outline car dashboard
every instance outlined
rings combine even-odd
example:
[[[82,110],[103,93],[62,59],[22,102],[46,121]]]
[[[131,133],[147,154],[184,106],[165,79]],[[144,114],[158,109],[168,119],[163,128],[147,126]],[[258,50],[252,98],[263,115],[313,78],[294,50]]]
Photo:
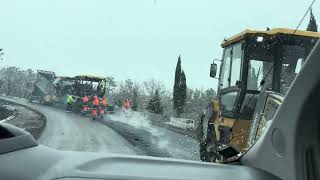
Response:
[[[109,154],[99,154],[87,152],[82,152],[62,151],[51,149],[41,145],[0,155],[1,168],[0,169],[1,179],[11,180],[42,179],[51,180],[55,179],[64,180],[82,180],[101,179],[105,180],[110,179],[120,179],[135,180],[152,179],[156,180],[167,179],[174,179],[197,180],[195,179],[208,180],[220,179],[229,180],[229,179],[244,180],[252,179],[259,180],[271,180],[276,178],[271,175],[259,170],[239,165],[225,165],[173,159],[140,156]]]
[[[163,158],[144,156],[129,155],[107,154],[88,152],[65,151],[57,150],[38,144],[31,135],[13,126],[1,124],[11,131],[9,138],[1,139],[0,144],[0,179],[7,180],[100,180],[151,180],[208,180],[235,180],[277,180],[274,176],[263,171],[249,167],[242,166],[240,162],[231,165],[225,164],[204,163],[202,162]],[[10,131],[2,131],[5,133]]]

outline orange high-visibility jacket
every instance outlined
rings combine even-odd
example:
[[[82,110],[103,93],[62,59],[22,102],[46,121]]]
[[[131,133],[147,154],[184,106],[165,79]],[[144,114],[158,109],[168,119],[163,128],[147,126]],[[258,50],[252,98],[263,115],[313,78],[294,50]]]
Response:
[[[129,100],[127,98],[124,103],[124,106],[127,110],[129,108],[130,104]]]
[[[99,100],[97,96],[94,96],[93,99],[93,105],[94,105],[98,106],[99,104]]]
[[[87,96],[86,95],[83,99],[83,103],[85,103],[89,101],[89,97]]]
[[[108,102],[107,104],[107,99],[104,97],[101,102],[104,106],[107,106]]]

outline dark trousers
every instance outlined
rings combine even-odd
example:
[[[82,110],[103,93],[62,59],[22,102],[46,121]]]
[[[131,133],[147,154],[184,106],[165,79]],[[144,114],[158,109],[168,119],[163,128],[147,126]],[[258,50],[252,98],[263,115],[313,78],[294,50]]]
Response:
[[[67,103],[66,110],[67,111],[72,111],[72,103]]]

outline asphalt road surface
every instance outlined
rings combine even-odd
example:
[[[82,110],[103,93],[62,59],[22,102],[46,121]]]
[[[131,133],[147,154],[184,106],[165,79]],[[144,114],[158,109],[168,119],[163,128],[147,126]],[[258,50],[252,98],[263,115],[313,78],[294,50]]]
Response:
[[[92,152],[102,152],[122,154],[131,154],[146,155],[175,158],[199,161],[198,143],[193,139],[187,136],[153,125],[144,117],[137,113],[120,113],[110,116],[101,123],[92,121],[87,117],[83,117],[78,114],[71,113],[67,113],[60,109],[35,103],[30,103],[23,99],[2,97],[3,99],[8,100],[28,106],[39,111],[47,117],[47,122],[46,127],[43,132],[38,141],[42,144],[56,149],[63,150],[85,151]]]
[[[43,114],[47,117],[47,121],[46,126],[39,139],[39,143],[56,149],[63,150],[85,151],[92,152],[103,152],[123,154],[138,154],[137,149],[121,136],[113,130],[108,127],[97,122],[91,122],[88,118],[82,117],[77,114],[69,113],[65,113],[63,110],[47,106],[42,105],[35,103],[30,103],[23,99],[2,98],[11,101],[25,105],[37,110]]]

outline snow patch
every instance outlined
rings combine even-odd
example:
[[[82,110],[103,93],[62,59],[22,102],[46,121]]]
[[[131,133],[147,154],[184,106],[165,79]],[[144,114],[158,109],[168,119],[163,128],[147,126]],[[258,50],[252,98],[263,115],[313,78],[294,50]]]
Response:
[[[6,118],[7,119],[0,120],[0,122],[6,122],[16,117],[14,116],[16,115],[12,115]]]
[[[15,116],[13,113],[12,115],[11,115],[4,119],[0,120],[0,122],[6,122],[16,117]],[[3,107],[10,111],[14,111],[17,110],[13,107],[9,105],[2,105],[2,107]]]
[[[1,105],[4,107],[8,110],[13,111],[17,109],[12,106],[8,105]]]
[[[162,139],[158,142],[158,146],[161,148],[167,148],[169,144],[169,140],[166,140]]]

